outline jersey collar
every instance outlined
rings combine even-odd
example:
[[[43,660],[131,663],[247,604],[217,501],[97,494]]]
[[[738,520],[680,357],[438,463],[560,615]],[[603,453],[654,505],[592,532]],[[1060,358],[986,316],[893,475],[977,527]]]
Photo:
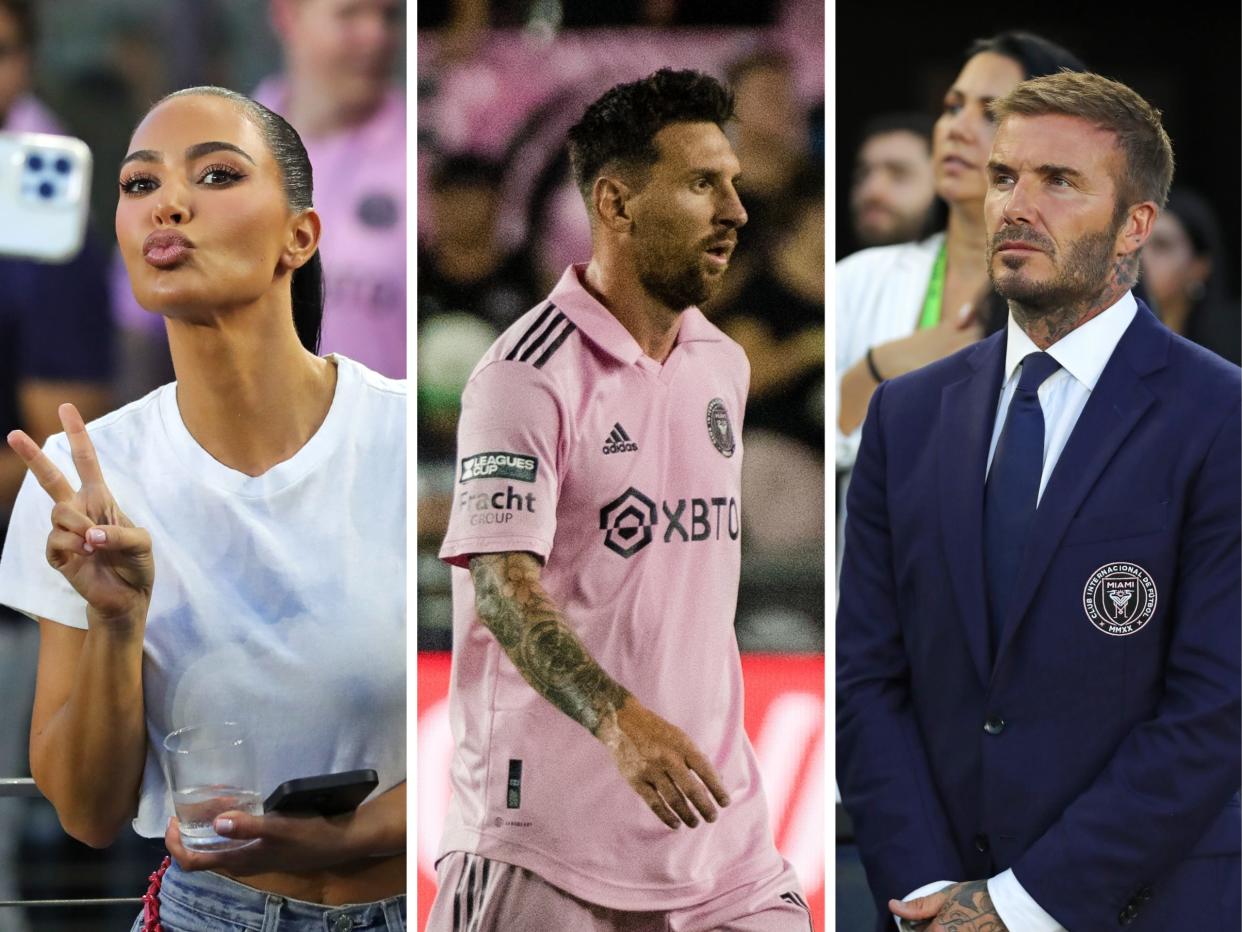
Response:
[[[569,266],[549,296],[549,300],[588,338],[607,353],[632,366],[643,356],[643,351],[635,339],[608,309],[586,290],[581,281],[588,264],[582,263]],[[724,335],[709,322],[698,308],[691,306],[683,314],[675,346],[694,341],[720,341]]]

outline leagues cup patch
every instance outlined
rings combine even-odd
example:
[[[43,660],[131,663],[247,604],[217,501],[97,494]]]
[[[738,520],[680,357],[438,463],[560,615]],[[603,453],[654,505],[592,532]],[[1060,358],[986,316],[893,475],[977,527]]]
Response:
[[[1154,615],[1157,604],[1157,590],[1151,575],[1139,565],[1126,562],[1115,562],[1103,565],[1091,574],[1083,590],[1083,606],[1088,618],[1097,629],[1111,636],[1125,636],[1138,633]]]
[[[726,408],[722,399],[714,398],[709,403],[707,409],[706,420],[709,437],[717,450],[726,457],[731,457],[735,449],[734,437]]]
[[[473,479],[492,478],[502,478],[531,483],[535,481],[537,470],[537,458],[530,456],[505,452],[484,452],[461,460],[460,481],[464,483]]]

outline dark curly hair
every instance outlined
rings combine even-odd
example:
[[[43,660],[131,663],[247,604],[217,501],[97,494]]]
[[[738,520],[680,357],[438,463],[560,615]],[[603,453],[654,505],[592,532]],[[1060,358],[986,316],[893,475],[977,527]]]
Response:
[[[675,70],[664,68],[641,80],[615,86],[588,107],[582,118],[570,130],[568,135],[569,153],[576,183],[589,204],[594,182],[602,170],[610,166],[637,173],[649,168],[658,161],[659,153],[654,143],[654,136],[667,125],[682,122],[710,122],[723,127],[734,115],[733,93],[713,77],[691,70]]]

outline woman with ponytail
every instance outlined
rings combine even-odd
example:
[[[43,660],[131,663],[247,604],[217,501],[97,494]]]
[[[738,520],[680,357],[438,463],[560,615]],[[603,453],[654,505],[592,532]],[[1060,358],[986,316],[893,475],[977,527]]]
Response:
[[[109,845],[129,821],[141,836],[164,838],[173,861],[153,876],[153,893],[133,929],[404,929],[405,839],[405,384],[379,375],[342,356],[318,356],[324,290],[311,171],[301,140],[285,120],[247,98],[219,88],[195,88],[165,97],[139,123],[120,169],[115,232],[136,298],[165,321],[177,381],[87,426],[71,404],[59,409],[64,429],[41,450],[19,431],[7,439],[29,468],[0,561],[0,601],[38,619],[41,643],[30,747],[31,772],[69,834],[95,847]],[[262,798],[287,779],[360,769],[377,770],[380,786],[354,813],[331,817],[224,811],[213,820],[216,834],[245,845],[209,852],[185,847],[163,764],[163,738],[180,727],[228,721],[243,724],[254,755],[254,789]]]

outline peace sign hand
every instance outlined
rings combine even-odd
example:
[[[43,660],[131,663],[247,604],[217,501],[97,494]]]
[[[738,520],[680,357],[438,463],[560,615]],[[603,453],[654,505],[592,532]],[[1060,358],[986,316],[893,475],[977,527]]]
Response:
[[[74,465],[82,484],[76,493],[57,467],[22,430],[12,431],[7,441],[55,503],[51,514],[52,530],[47,540],[46,554],[49,564],[60,572],[89,605],[88,616],[106,622],[114,620],[144,620],[154,581],[154,563],[149,532],[134,526],[117,505],[105,483],[94,448],[80,414],[72,404],[64,404],[57,410],[70,444]]]

